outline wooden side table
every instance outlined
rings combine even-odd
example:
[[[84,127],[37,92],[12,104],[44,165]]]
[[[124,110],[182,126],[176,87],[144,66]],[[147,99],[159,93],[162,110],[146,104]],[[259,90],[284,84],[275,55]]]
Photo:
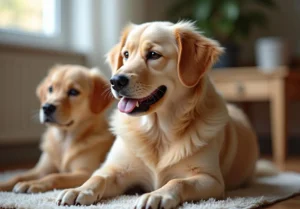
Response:
[[[248,101],[252,102],[261,101],[270,101],[270,106],[272,143],[273,157],[275,162],[279,168],[284,169],[287,149],[286,142],[287,144],[287,109],[288,101],[300,98],[300,71],[291,71],[285,66],[274,69],[273,73],[266,74],[256,68],[258,67],[249,67],[233,68],[213,70],[210,73],[212,79],[219,92],[221,92],[226,100],[234,102],[239,102]]]

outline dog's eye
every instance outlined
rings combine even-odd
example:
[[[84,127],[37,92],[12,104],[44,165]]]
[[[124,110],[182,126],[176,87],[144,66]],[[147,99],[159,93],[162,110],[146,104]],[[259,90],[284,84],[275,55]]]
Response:
[[[53,92],[53,87],[51,85],[48,89],[48,92],[51,93]]]
[[[161,58],[159,57],[163,56],[153,51],[151,51],[149,52],[148,53],[146,57],[148,61],[150,58],[151,60],[155,60]]]
[[[70,89],[68,92],[68,96],[78,96],[80,93],[78,90],[74,89]]]
[[[126,50],[123,54],[124,58],[127,59],[128,59],[129,55],[129,52],[127,51]]]

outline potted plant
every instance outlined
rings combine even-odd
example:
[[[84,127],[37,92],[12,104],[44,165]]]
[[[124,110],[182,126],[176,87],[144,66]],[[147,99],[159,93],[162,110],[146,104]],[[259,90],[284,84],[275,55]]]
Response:
[[[265,28],[267,24],[267,19],[263,8],[271,9],[276,8],[275,0],[179,0],[171,9],[170,14],[173,19],[189,19],[196,22],[197,27],[207,36],[211,37],[218,40],[226,50],[223,56],[221,56],[219,61],[214,67],[227,67],[236,66],[239,48],[238,45],[241,40],[248,38],[250,33],[255,26]]]

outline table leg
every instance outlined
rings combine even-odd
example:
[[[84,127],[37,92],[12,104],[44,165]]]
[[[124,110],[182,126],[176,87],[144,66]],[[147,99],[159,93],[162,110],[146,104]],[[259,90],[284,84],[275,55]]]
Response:
[[[272,88],[271,101],[270,99],[271,107],[271,122],[272,142],[273,158],[276,164],[280,169],[284,170],[285,168],[286,153],[287,133],[287,119],[286,96],[286,88],[284,79],[278,79],[271,81],[273,83],[269,86]]]

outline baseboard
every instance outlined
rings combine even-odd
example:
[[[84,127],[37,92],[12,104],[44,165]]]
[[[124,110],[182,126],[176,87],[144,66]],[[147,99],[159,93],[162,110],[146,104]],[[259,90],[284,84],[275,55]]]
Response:
[[[35,163],[38,159],[41,153],[39,147],[39,142],[32,142],[30,143],[14,145],[1,145],[0,148],[0,166],[4,166],[16,164],[18,165],[31,163]],[[291,156],[299,156],[300,154],[300,138],[298,137],[290,137],[289,136],[287,146],[288,144],[288,155]],[[263,155],[271,155],[272,153],[272,145],[270,136],[259,136],[260,153]]]
[[[15,165],[30,164],[34,163],[38,160],[41,153],[39,147],[39,142],[29,142],[31,143],[16,144],[12,145],[12,144],[7,145],[3,145],[3,143],[0,147],[0,165],[1,167],[11,165]]]

